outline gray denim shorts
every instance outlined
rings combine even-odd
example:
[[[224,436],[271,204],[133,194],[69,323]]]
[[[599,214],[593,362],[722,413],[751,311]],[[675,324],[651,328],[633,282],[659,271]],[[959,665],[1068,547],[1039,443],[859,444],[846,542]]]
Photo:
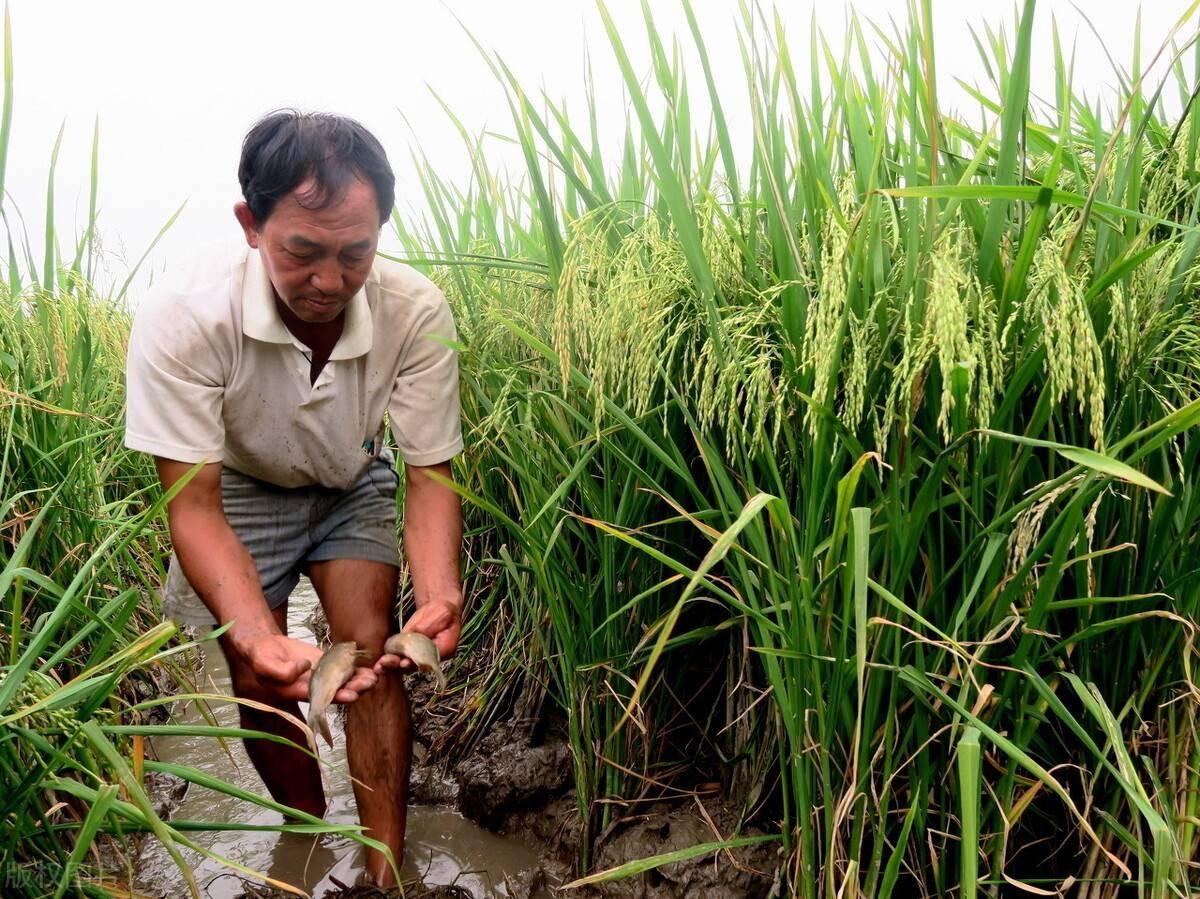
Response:
[[[221,473],[221,486],[225,517],[253,558],[268,606],[275,609],[287,600],[309,563],[340,559],[357,559],[399,566],[396,508],[398,478],[393,455],[386,450],[373,460],[359,480],[346,491],[319,485],[286,489],[255,479],[225,467]],[[176,556],[172,555],[162,598],[164,616],[184,625],[211,626],[217,622],[185,578]]]

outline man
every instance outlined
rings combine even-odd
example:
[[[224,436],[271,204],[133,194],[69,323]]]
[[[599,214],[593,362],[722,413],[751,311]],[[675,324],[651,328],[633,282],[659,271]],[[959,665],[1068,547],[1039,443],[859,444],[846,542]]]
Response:
[[[163,602],[168,614],[187,623],[233,623],[220,639],[236,695],[296,715],[320,650],[287,636],[287,600],[302,571],[312,580],[336,642],[352,640],[371,655],[334,699],[349,704],[345,735],[351,773],[371,789],[354,784],[361,822],[401,862],[411,748],[408,699],[400,674],[411,663],[381,651],[393,623],[398,565],[395,513],[398,478],[391,453],[383,448],[385,411],[405,465],[404,547],[410,564],[416,610],[403,628],[431,636],[444,658],[454,653],[460,634],[463,595],[460,578],[461,508],[456,494],[426,473],[450,477],[450,461],[462,448],[454,326],[445,298],[433,283],[410,268],[375,257],[379,236],[394,204],[394,178],[382,146],[362,125],[343,117],[281,111],[267,115],[246,134],[238,169],[244,199],[233,210],[247,243],[231,255],[203,260],[170,287],[156,287],[138,309],[128,349],[126,445],[154,455],[161,484],[168,490],[200,462],[200,468],[168,505],[168,523],[174,550]],[[302,753],[267,740],[246,740],[248,753],[273,798],[318,817],[326,810],[318,764]],[[241,726],[304,742],[301,734],[278,715],[239,704]],[[366,874],[383,887],[395,882],[384,854],[369,850]]]

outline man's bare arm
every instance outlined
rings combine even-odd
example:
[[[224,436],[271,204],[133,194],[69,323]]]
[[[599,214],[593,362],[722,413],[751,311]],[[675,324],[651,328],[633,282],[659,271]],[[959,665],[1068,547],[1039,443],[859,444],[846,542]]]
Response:
[[[235,622],[226,634],[228,646],[247,660],[256,675],[282,698],[308,700],[308,675],[322,653],[315,646],[286,637],[279,629],[267,605],[252,557],[225,519],[220,489],[221,463],[214,463],[203,466],[168,504],[168,521],[173,547],[186,578],[220,624]],[[158,457],[154,458],[163,489],[169,489],[192,469],[193,465]],[[371,669],[359,669],[355,676],[335,697],[338,702],[350,702],[376,682]]]
[[[412,577],[416,611],[404,624],[403,630],[420,632],[433,639],[442,658],[447,658],[457,649],[462,623],[463,596],[460,569],[462,530],[461,500],[453,490],[426,475],[429,470],[447,479],[452,477],[450,462],[425,467],[405,466],[406,488],[403,521],[403,541]],[[384,656],[376,666],[376,672],[388,667],[408,668],[409,663],[389,654]]]
[[[202,468],[168,505],[168,521],[174,550],[189,581],[219,623],[237,620],[228,633],[232,644],[240,649],[259,636],[279,633],[262,592],[256,568],[250,555],[228,524],[223,511],[220,485],[222,465],[212,462]],[[163,489],[169,489],[194,466],[188,464],[156,457],[156,466]]]

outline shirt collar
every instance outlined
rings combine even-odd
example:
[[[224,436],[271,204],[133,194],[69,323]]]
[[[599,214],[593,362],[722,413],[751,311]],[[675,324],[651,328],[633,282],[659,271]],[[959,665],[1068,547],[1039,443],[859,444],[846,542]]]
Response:
[[[286,327],[275,306],[275,292],[258,250],[252,249],[248,252],[246,272],[242,293],[243,334],[259,341],[278,344],[300,343]],[[365,286],[377,277],[373,269],[364,286],[352,297],[345,310],[345,321],[343,331],[329,357],[330,361],[354,358],[364,355],[371,349],[373,341],[373,324]]]

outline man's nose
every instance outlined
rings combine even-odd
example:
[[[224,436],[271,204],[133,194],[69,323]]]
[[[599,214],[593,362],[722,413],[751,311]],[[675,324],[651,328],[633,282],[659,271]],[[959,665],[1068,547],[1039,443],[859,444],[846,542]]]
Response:
[[[342,284],[342,273],[336,262],[331,262],[319,266],[311,275],[310,282],[315,289],[326,295],[334,294],[340,291]]]

